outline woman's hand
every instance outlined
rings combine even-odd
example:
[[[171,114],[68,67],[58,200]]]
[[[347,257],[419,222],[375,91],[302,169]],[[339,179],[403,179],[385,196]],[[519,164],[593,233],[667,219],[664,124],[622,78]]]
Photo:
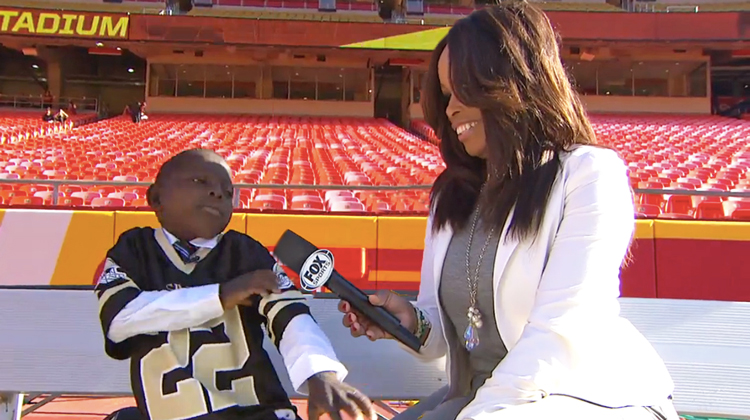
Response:
[[[402,325],[409,331],[415,333],[417,321],[416,314],[413,305],[406,299],[390,291],[381,290],[374,294],[369,296],[369,300],[372,305],[382,307],[395,316],[400,320]],[[352,336],[357,337],[365,335],[372,341],[385,338],[391,339],[393,337],[351,306],[349,302],[341,300],[338,306],[339,311],[344,313],[343,321],[343,325],[349,328]]]

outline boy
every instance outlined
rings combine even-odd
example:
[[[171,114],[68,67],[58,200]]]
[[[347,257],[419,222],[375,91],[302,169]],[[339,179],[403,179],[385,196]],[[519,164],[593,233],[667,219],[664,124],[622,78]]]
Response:
[[[341,381],[348,371],[337,359],[330,343],[312,317],[302,295],[279,267],[267,249],[247,235],[232,231],[222,234],[231,218],[233,190],[229,167],[219,155],[210,150],[194,149],[177,154],[163,165],[148,192],[148,200],[162,228],[134,228],[122,234],[98,271],[96,292],[107,355],[118,360],[131,359],[131,383],[139,411],[145,420],[298,420],[296,410],[289,400],[267,354],[262,347],[264,324],[283,358],[294,388],[309,395],[309,419],[315,420],[325,411],[338,420],[342,409],[357,418],[374,417],[371,402],[360,392]]]

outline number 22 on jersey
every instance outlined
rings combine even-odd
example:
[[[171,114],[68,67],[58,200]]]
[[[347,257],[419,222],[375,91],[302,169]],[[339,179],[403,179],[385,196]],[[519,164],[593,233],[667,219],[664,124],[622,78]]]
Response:
[[[241,370],[250,357],[250,351],[238,309],[235,308],[197,328],[169,332],[166,343],[152,351],[142,358],[140,366],[143,390],[147,409],[152,420],[180,420],[198,417],[236,405],[245,406],[255,405],[259,403],[255,390],[254,378],[249,375],[241,375]],[[229,341],[208,343],[204,343],[191,354],[191,338],[208,330],[222,326]],[[219,389],[219,375],[224,374],[236,378],[229,383],[228,389]],[[170,373],[185,369],[191,377],[170,380]],[[204,397],[203,386],[207,390],[208,398]],[[173,391],[164,393],[164,389]]]

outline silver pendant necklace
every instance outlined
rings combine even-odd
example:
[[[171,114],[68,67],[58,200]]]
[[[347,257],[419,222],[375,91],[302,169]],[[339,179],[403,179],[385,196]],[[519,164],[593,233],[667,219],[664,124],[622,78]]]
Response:
[[[472,278],[470,266],[470,258],[473,239],[477,224],[478,218],[480,212],[478,207],[474,214],[469,239],[469,243],[466,253],[466,272],[469,289],[469,305],[467,313],[468,325],[463,335],[465,348],[469,351],[474,350],[479,344],[479,330],[482,326],[482,317],[477,305],[477,296],[479,272],[485,254],[495,230],[494,227],[491,229],[480,252],[478,260]]]

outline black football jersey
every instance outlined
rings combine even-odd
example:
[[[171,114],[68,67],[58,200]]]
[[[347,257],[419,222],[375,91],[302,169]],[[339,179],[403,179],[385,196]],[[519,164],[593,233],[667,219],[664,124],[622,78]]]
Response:
[[[180,258],[161,229],[135,228],[122,234],[98,270],[95,292],[99,300],[99,315],[105,338],[105,352],[117,360],[130,359],[131,384],[138,407],[147,420],[179,420],[188,419],[211,420],[294,420],[298,417],[262,344],[264,339],[263,324],[277,347],[289,322],[297,315],[310,313],[304,297],[284,275],[280,275],[282,292],[262,299],[257,295],[253,306],[243,306],[228,310],[221,316],[189,329],[137,335],[117,344],[108,338],[110,324],[117,314],[130,302],[144,292],[170,290],[226,282],[242,274],[260,269],[277,269],[276,262],[266,248],[247,235],[234,231],[225,232],[214,249],[200,248],[197,262],[185,264]]]

